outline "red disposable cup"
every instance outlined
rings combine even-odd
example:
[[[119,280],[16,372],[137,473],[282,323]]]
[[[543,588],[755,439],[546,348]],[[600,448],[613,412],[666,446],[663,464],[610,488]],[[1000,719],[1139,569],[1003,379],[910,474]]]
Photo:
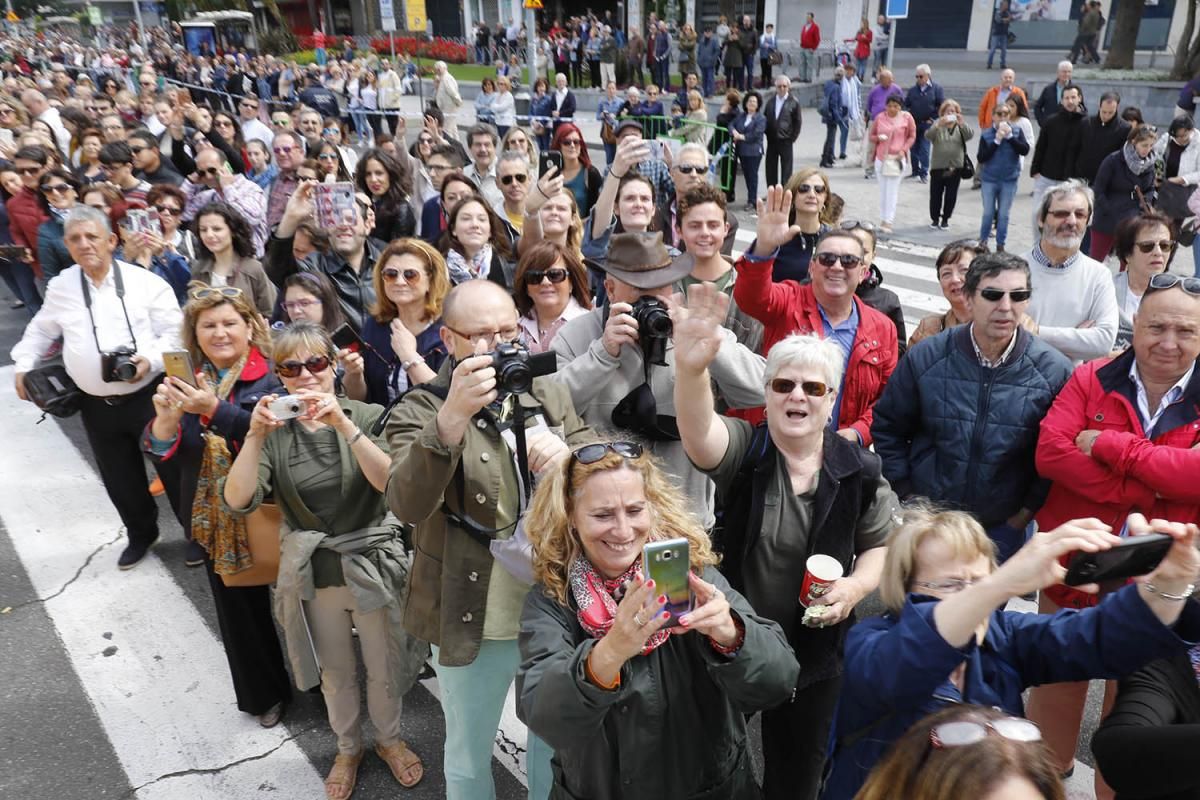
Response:
[[[813,601],[829,592],[835,581],[843,577],[843,568],[840,562],[830,556],[818,554],[809,557],[806,562],[806,570],[799,597],[800,604],[806,608],[810,606]]]

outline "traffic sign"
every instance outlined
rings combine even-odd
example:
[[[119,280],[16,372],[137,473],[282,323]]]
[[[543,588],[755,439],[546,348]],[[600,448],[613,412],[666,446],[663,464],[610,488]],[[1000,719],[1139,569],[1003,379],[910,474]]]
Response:
[[[887,0],[885,6],[885,16],[892,19],[906,19],[908,15],[910,0]]]
[[[393,3],[393,0],[379,0],[381,23],[382,30],[386,32],[396,31]]]

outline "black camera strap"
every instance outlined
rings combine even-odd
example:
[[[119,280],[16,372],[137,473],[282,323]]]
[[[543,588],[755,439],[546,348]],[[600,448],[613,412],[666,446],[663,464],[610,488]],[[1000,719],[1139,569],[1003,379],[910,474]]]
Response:
[[[137,344],[128,313],[124,298],[125,292],[121,273],[118,262],[114,260],[111,265],[117,297],[119,299],[133,346],[133,350],[137,352]],[[84,302],[88,312],[91,323],[93,335],[97,350],[101,355],[105,352],[100,345],[98,338],[97,327],[92,308],[91,292],[87,277],[82,267],[80,267],[81,288]]]

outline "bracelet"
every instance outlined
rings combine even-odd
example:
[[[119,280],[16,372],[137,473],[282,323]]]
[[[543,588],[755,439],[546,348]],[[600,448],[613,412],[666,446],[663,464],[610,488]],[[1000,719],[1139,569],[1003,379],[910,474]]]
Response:
[[[401,361],[400,366],[402,371],[406,373],[414,366],[422,362],[422,358],[417,358],[409,360]]]
[[[354,436],[347,440],[348,446],[353,446],[358,440],[364,436],[363,429],[359,428]]]
[[[619,180],[623,180],[628,174],[628,172],[622,175],[617,175],[613,172],[609,171],[609,175]]]
[[[1152,584],[1147,582],[1143,584],[1147,591],[1168,601],[1181,602],[1190,598],[1195,592],[1197,588],[1195,584],[1188,584],[1181,594],[1173,594],[1165,592],[1157,588]]]
[[[542,195],[546,200],[550,199],[548,195],[544,192],[540,186],[540,184],[535,182],[535,188],[537,189],[538,193]]]

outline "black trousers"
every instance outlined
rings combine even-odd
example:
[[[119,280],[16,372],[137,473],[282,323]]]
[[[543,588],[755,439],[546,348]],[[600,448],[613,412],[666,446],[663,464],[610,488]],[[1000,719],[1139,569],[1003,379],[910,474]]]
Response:
[[[206,559],[205,567],[216,609],[219,628],[230,671],[239,710],[252,715],[261,715],[277,703],[288,703],[293,695],[272,613],[269,587],[227,587],[213,570],[212,562]]]
[[[957,175],[957,170],[939,169],[930,171],[930,190],[929,211],[932,222],[937,222],[950,219],[955,208],[961,179]]]
[[[834,150],[835,142],[839,129],[839,125],[835,122],[825,122],[826,135],[820,166],[825,167],[833,166],[834,162]]]
[[[767,136],[766,141],[766,179],[768,187],[787,183],[793,173],[793,156],[794,144],[790,141]]]
[[[761,723],[765,766],[763,792],[766,800],[816,800],[824,768],[826,749],[842,681],[841,675],[814,683],[798,691],[793,702],[762,712]]]
[[[141,439],[145,425],[156,415],[151,401],[159,381],[155,381],[137,392],[108,402],[102,398],[84,394],[81,406],[82,422],[104,486],[126,529],[129,543],[148,546],[159,537],[157,504],[149,491]],[[164,487],[173,482],[164,480]]]

